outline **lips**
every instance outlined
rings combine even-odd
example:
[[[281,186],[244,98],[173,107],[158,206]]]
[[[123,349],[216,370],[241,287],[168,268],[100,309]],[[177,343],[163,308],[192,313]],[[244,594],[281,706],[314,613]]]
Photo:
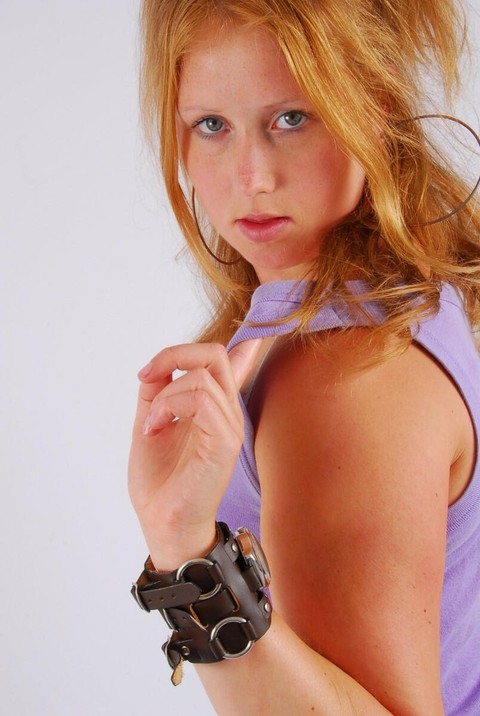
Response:
[[[290,222],[290,218],[285,216],[276,216],[265,214],[250,214],[236,221],[237,226],[246,238],[254,242],[261,243],[271,241],[281,235],[285,228]]]

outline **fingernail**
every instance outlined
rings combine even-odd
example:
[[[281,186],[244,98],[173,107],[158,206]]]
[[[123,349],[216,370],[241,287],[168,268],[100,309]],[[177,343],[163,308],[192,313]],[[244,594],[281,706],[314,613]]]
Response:
[[[151,417],[149,414],[146,419],[143,426],[142,433],[144,435],[148,435],[151,429],[151,425],[152,421],[151,422]]]
[[[138,372],[138,376],[139,378],[143,378],[147,376],[151,371],[153,366],[151,362],[150,362],[145,366]]]

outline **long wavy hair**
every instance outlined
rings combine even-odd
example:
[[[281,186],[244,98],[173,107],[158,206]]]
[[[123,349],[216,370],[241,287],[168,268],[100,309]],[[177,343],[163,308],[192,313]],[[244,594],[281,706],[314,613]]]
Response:
[[[480,324],[480,217],[478,204],[475,200],[443,222],[432,221],[453,211],[471,191],[465,180],[437,156],[416,117],[423,109],[422,73],[436,71],[447,102],[454,97],[459,85],[458,60],[466,45],[466,19],[454,0],[225,0],[144,0],[142,10],[143,47],[141,73],[141,107],[147,136],[158,154],[168,197],[187,244],[206,280],[213,308],[212,317],[198,340],[226,343],[245,314],[258,280],[253,267],[233,250],[203,216],[199,220],[211,249],[223,262],[214,260],[200,240],[191,188],[182,166],[176,136],[176,106],[183,58],[208,22],[218,27],[230,23],[265,29],[274,36],[298,85],[344,151],[356,158],[367,174],[364,195],[355,210],[331,230],[319,244],[319,254],[311,273],[315,278],[296,313],[299,333],[334,292],[350,302],[353,310],[361,311],[364,300],[381,301],[386,320],[373,329],[397,352],[412,339],[412,326],[438,309],[441,282],[449,282],[461,291],[472,328]],[[352,296],[347,286],[350,277],[363,278],[369,288],[361,296]],[[386,341],[396,335],[401,341]]]

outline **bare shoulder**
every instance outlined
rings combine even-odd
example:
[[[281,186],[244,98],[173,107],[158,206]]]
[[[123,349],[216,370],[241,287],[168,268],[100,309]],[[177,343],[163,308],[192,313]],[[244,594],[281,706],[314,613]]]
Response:
[[[361,372],[351,370],[360,351],[375,351],[375,346],[365,342],[364,328],[324,336],[329,345],[324,357],[321,337],[317,347],[285,342],[270,356],[260,377],[255,405],[256,433],[256,456],[262,488],[262,537],[272,565],[272,591],[275,606],[305,641],[350,673],[390,709],[403,713],[434,713],[440,702],[439,657],[440,608],[445,556],[445,536],[452,466],[469,450],[469,415],[455,387],[439,366],[414,343],[401,356]]]
[[[344,331],[325,332],[315,345],[284,341],[271,354],[261,375],[253,409],[260,447],[264,430],[286,430],[293,444],[297,440],[306,448],[312,438],[320,432],[322,445],[329,444],[328,452],[345,454],[346,444],[356,447],[359,457],[363,453],[362,444],[375,445],[377,457],[384,453],[389,459],[398,451],[410,455],[424,465],[431,462],[450,468],[454,476],[453,484],[447,483],[449,504],[457,498],[466,485],[474,456],[474,435],[468,411],[457,388],[436,361],[414,342],[402,355],[365,370],[357,370],[357,365],[375,356],[377,350],[374,342],[365,340],[367,329],[357,328]],[[311,445],[316,450],[319,442],[314,440]]]

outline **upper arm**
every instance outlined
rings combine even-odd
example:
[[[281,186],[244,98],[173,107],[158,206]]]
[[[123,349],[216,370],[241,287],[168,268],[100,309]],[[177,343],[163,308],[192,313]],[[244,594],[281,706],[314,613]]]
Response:
[[[341,378],[316,350],[293,346],[284,348],[268,365],[258,393],[258,419],[255,449],[262,490],[262,539],[272,568],[272,595],[275,608],[306,642],[350,674],[396,714],[442,713],[440,689],[440,608],[444,566],[450,466],[458,446],[457,413],[461,409],[455,389],[439,368],[419,349],[412,345],[402,356],[377,367]],[[359,333],[355,330],[335,336],[338,358],[355,349]]]

